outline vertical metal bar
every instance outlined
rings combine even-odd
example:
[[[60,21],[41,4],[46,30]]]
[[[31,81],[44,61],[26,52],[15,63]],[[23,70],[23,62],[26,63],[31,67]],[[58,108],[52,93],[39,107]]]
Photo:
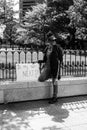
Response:
[[[22,52],[18,52],[18,63],[20,63],[20,53]]]
[[[70,75],[70,63],[71,62],[67,61],[67,76]]]
[[[70,76],[71,74],[71,69],[72,71],[71,66],[71,46],[70,48],[70,66],[69,64],[70,70]]]
[[[0,64],[0,80],[1,78],[1,62]]]
[[[26,56],[27,52],[26,47],[25,45],[25,64],[26,62],[26,58],[27,60]]]
[[[75,76],[76,74],[76,65],[77,67],[76,60],[76,56],[77,50],[75,48]]]
[[[63,61],[61,65],[61,76],[64,76],[64,58],[63,56]],[[65,52],[64,53],[65,55]]]
[[[21,52],[20,47],[18,47],[18,63],[20,63],[20,54]]]
[[[83,70],[84,72],[84,76],[86,76],[86,50],[84,50],[84,56],[85,60],[84,58],[85,62],[84,60],[84,66]]]
[[[33,63],[33,50],[31,50],[31,63]]]
[[[84,62],[83,60],[81,64],[82,66],[82,75],[84,75]]]
[[[80,75],[82,74],[81,69],[81,46],[79,52],[80,58],[80,62],[79,66],[80,68],[79,70],[80,72],[79,71]]]
[[[75,64],[74,63],[76,62],[72,61],[72,75],[74,75],[75,71]]]
[[[7,51],[5,53],[6,57],[5,68],[6,74],[5,72],[6,78],[7,80],[7,72],[8,74],[7,69],[7,52],[8,54],[7,50],[7,46],[5,51]]]
[[[66,57],[67,51],[65,47],[65,65],[64,63],[65,67],[65,75],[66,77],[67,68],[66,61]]]
[[[63,65],[64,66],[62,61],[61,68],[61,74],[63,77],[63,67],[64,69]]]
[[[14,63],[14,47],[12,47],[12,81],[14,81],[14,68],[15,70]]]
[[[9,79],[11,79],[11,63],[9,63]]]
[[[77,61],[77,77],[79,74],[79,61]]]
[[[27,63],[27,50],[25,53],[25,63]]]
[[[4,63],[2,63],[2,80],[4,80],[4,73],[5,67]]]
[[[39,59],[39,51],[37,49],[37,63]]]

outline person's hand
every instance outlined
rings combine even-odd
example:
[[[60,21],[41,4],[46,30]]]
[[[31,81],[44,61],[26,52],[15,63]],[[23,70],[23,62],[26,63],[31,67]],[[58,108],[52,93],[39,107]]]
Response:
[[[38,60],[38,63],[43,63],[43,60]]]

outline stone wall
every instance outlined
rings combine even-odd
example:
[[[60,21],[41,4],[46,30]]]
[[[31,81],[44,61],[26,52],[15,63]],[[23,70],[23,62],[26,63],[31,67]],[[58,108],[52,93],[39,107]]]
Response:
[[[42,83],[40,82],[35,81],[37,82],[2,82],[0,85],[0,103],[16,102],[25,101],[38,100],[43,99],[47,99],[52,97],[52,93],[53,93],[52,89],[52,85],[51,80],[47,81]],[[85,77],[81,78],[64,78],[66,79],[62,78],[60,81],[56,81],[56,83],[58,87],[58,95],[56,96],[61,97],[66,97],[82,95],[86,95],[87,93],[87,78]]]

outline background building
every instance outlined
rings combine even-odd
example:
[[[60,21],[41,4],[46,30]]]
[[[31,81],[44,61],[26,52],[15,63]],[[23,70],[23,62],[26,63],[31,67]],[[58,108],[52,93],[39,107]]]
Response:
[[[42,3],[44,1],[42,0],[19,0],[19,5],[20,13],[20,17],[24,15],[27,10],[30,9],[31,11],[31,6],[33,6],[37,4],[38,3]]]

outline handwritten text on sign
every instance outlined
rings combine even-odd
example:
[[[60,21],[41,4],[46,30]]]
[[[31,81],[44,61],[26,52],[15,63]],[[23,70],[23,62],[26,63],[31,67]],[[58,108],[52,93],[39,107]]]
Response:
[[[30,64],[16,64],[17,80],[18,81],[34,81],[38,80],[38,78],[40,74],[39,68],[39,64],[37,63],[32,64],[34,63],[32,63],[28,63]]]

